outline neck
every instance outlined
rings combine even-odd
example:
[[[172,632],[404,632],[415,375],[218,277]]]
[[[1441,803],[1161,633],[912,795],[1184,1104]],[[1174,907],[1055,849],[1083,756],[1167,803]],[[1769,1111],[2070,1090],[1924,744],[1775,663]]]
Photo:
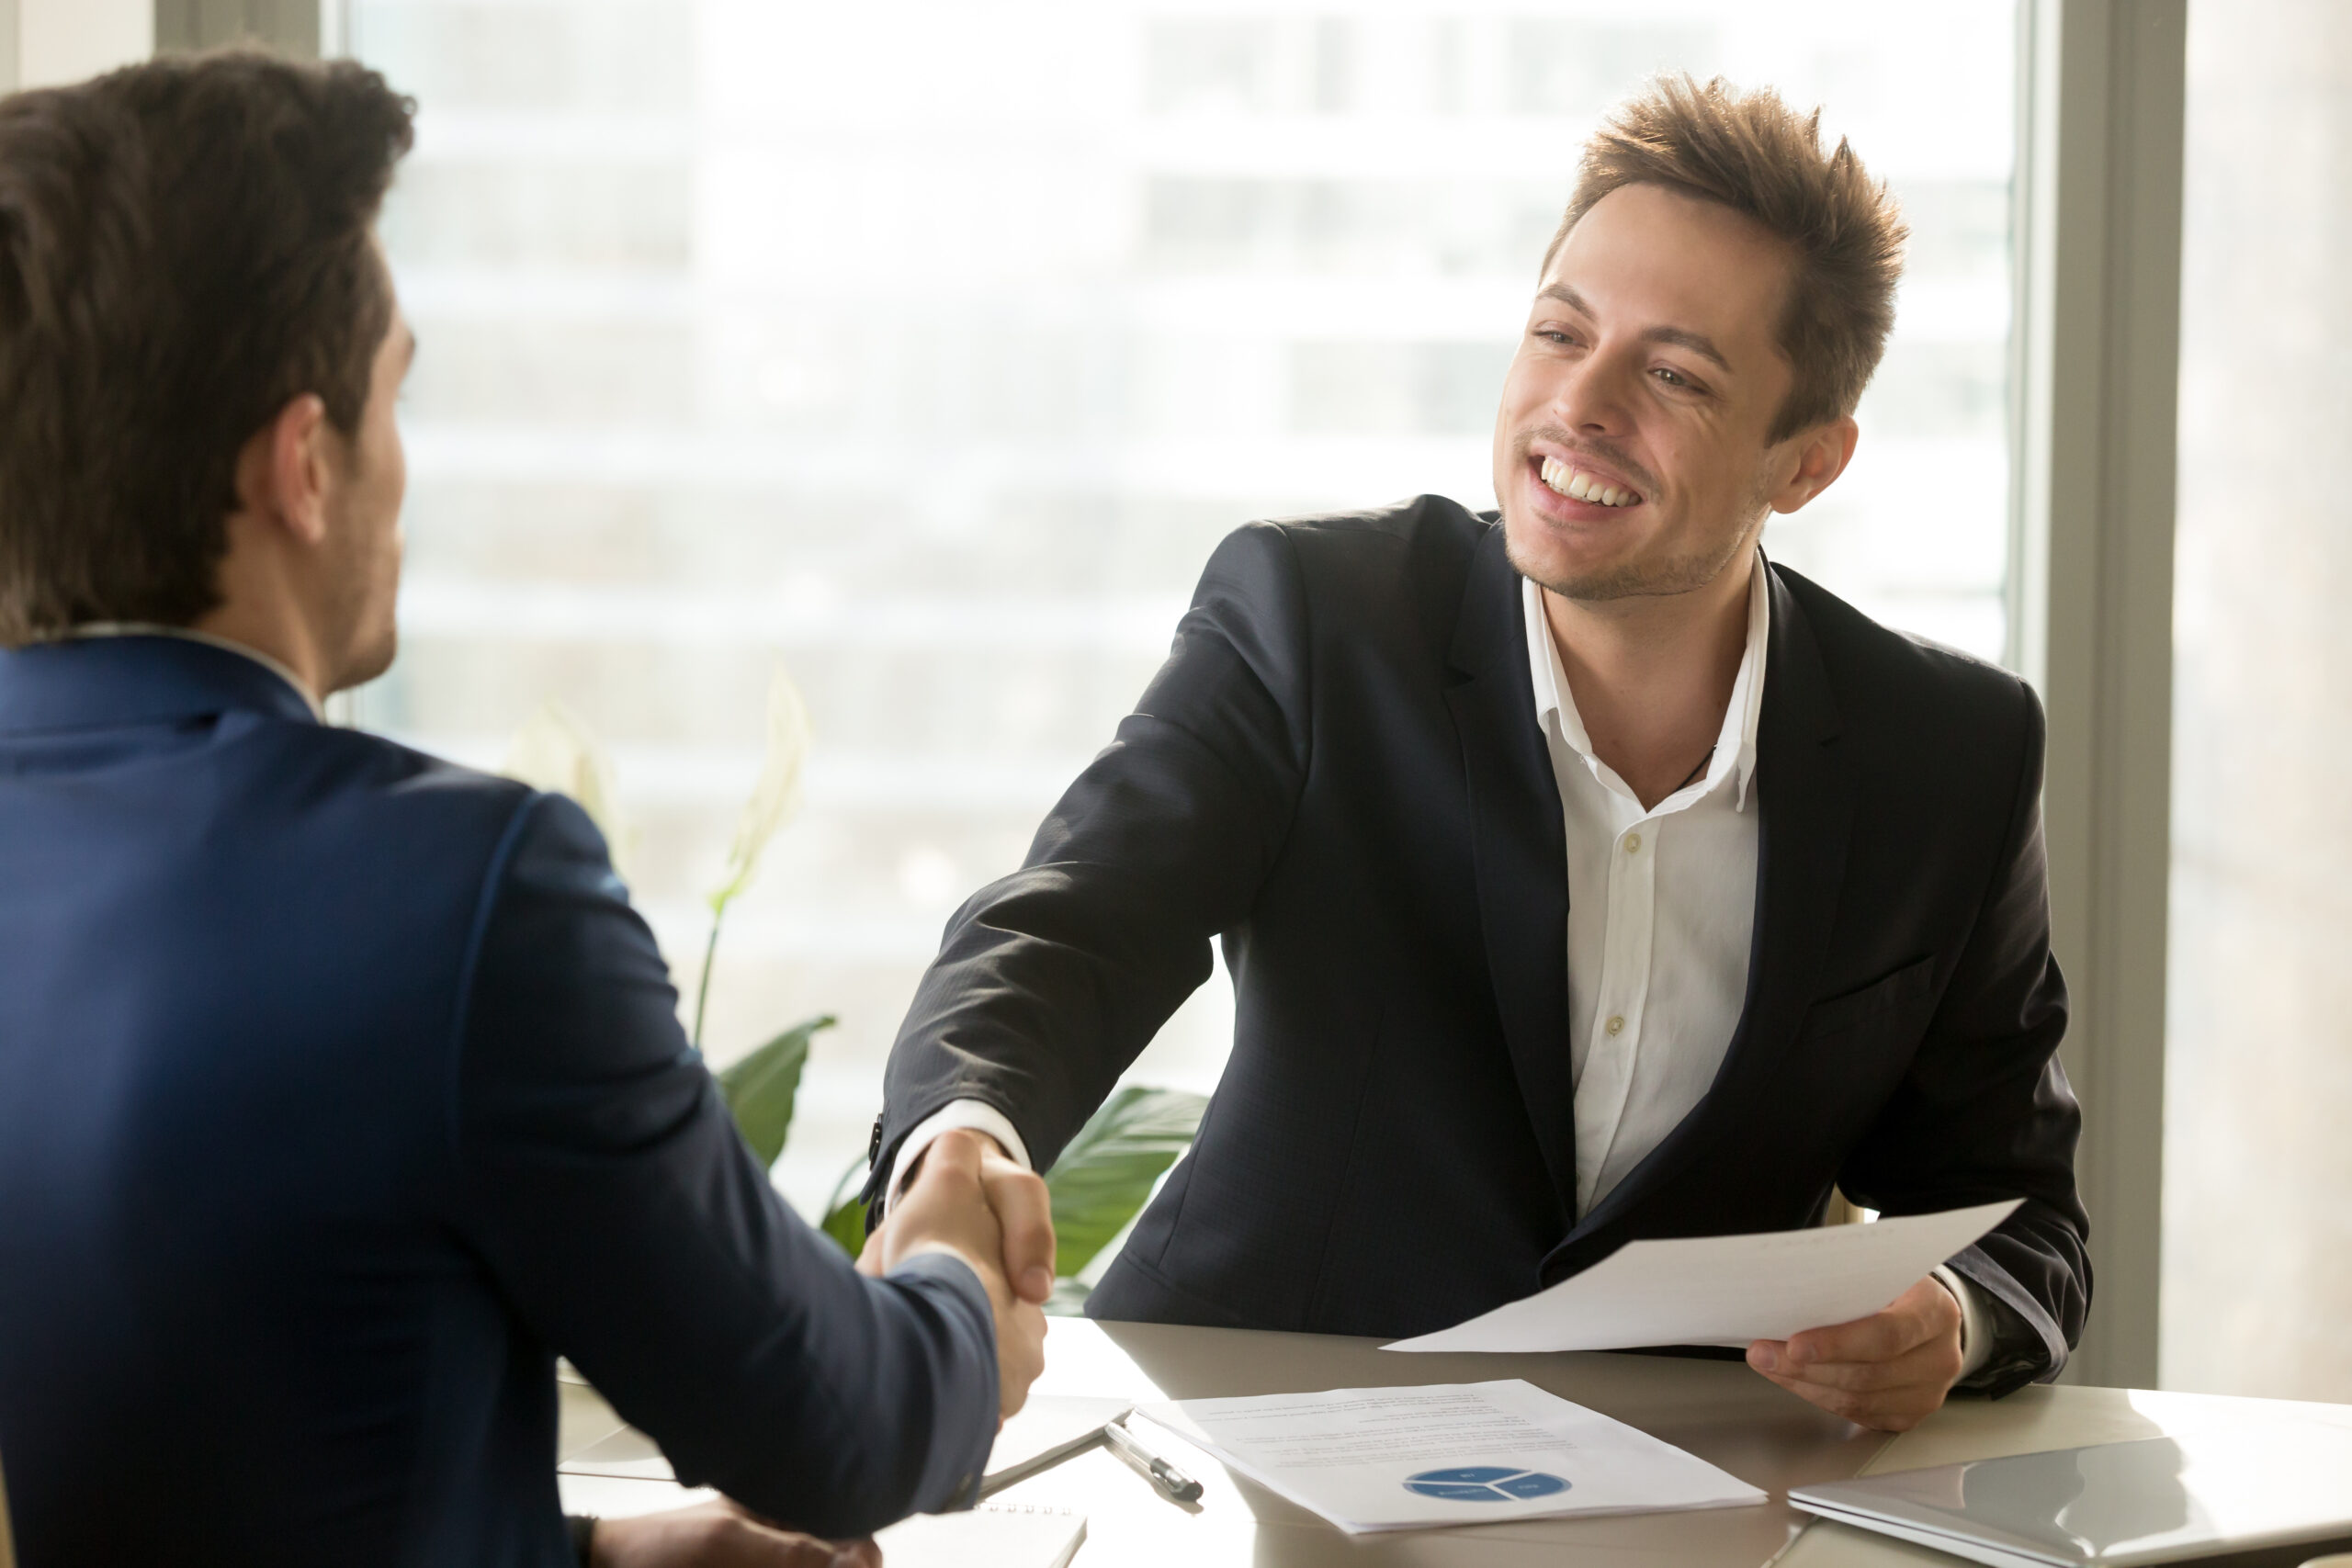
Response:
[[[1761,570],[1760,559],[1751,548],[1712,582],[1684,593],[1591,602],[1575,601],[1544,590],[1546,618],[1579,716],[1596,754],[1631,787],[1646,809],[1674,792],[1703,760],[1719,734],[1746,647],[1751,572]]]
[[[334,664],[288,562],[264,553],[232,548],[220,563],[218,583],[222,600],[215,608],[192,624],[191,628],[269,656],[293,674],[314,703],[336,688]]]

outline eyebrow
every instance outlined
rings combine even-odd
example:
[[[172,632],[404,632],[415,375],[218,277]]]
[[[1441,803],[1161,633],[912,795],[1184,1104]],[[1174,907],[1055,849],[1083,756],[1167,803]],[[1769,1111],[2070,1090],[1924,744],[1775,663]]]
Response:
[[[1657,325],[1645,330],[1640,333],[1641,340],[1681,347],[1706,358],[1726,372],[1736,373],[1713,340],[1704,334],[1668,325]],[[1540,290],[1537,297],[1557,299],[1587,317],[1594,317],[1595,313],[1577,291],[1566,284],[1554,284]]]

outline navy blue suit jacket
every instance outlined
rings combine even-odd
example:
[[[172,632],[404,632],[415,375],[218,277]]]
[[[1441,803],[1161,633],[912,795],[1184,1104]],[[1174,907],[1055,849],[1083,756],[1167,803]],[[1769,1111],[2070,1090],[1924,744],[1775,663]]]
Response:
[[[1761,813],[1755,934],[1745,1010],[1709,1094],[1600,1203],[1577,1213],[1566,936],[1568,905],[1564,816],[1533,703],[1521,585],[1494,518],[1426,496],[1378,512],[1245,527],[1213,556],[1167,662],[1109,745],[1053,809],[1020,870],[978,893],[954,918],[892,1051],[873,1192],[909,1128],[959,1097],[1001,1109],[1042,1167],[1052,1160],[1224,948],[1236,993],[1233,1053],[1198,1135],[1088,1303],[1096,1316],[1394,1337],[1439,1329],[1573,1275],[1635,1238],[1792,1229],[1819,1218],[1833,1182],[1861,1204],[1902,1214],[2021,1197],[2023,1207],[1951,1264],[1990,1297],[1997,1348],[1983,1382],[1996,1391],[2058,1371],[2082,1327],[2091,1280],[2072,1163],[2080,1114],[2054,1054],[2066,1025],[2065,992],[2050,953],[2039,807],[2043,721],[2033,694],[2011,673],[1885,630],[1796,574],[1776,566],[1754,788]]]
[[[717,1485],[763,1514],[824,1535],[854,1535],[963,1496],[990,1446],[999,1395],[989,1303],[969,1269],[942,1258],[871,1281],[779,1202],[678,1026],[664,963],[576,806],[314,720],[300,694],[256,661],[185,639],[130,637],[0,652],[0,1457],[27,1563],[563,1564],[571,1559],[555,1491],[553,1357],[563,1353],[669,1454],[684,1482]]]

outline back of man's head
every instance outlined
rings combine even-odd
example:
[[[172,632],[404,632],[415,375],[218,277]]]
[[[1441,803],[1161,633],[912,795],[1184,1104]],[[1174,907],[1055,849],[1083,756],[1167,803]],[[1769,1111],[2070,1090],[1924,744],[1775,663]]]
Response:
[[[374,353],[392,321],[392,294],[371,229],[398,161],[411,146],[413,104],[359,65],[296,63],[248,50],[133,65],[74,86],[24,93],[0,102],[0,646],[17,646],[99,621],[188,625],[214,607],[241,447],[294,398],[313,393],[346,438],[358,428]]]

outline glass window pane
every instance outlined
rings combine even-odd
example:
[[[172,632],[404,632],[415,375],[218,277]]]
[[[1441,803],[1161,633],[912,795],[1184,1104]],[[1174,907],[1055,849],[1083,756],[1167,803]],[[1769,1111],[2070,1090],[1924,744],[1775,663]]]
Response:
[[[756,768],[763,685],[779,656],[806,690],[818,735],[806,808],[731,920],[714,976],[709,1046],[721,1062],[808,1012],[842,1016],[816,1051],[781,1179],[808,1206],[864,1146],[885,1051],[944,919],[972,889],[1016,864],[1037,821],[1142,690],[1214,542],[1249,518],[1364,506],[1432,490],[1486,506],[1495,396],[1584,136],[1602,110],[1659,68],[1724,73],[1815,103],[1903,197],[1917,232],[1895,343],[1860,414],[1866,436],[1853,470],[1821,503],[1771,528],[1770,548],[1884,619],[1992,657],[2002,650],[2013,16],[2008,0],[1913,7],[1823,0],[1697,0],[1642,6],[1540,0],[1502,11],[1450,4],[1195,4],[1144,0],[617,3],[614,0],[348,0],[350,46],[421,99],[420,137],[384,229],[423,349],[407,409],[413,473],[402,660],[362,701],[364,722],[487,765],[544,697],[560,697],[611,745],[638,833],[629,865],[636,894],[690,995],[733,813]],[[1135,1071],[1149,1080],[1208,1088],[1223,1061],[1230,1009],[1221,977],[1190,1003]]]
[[[2345,694],[2352,689],[2352,536],[2337,470],[2352,413],[2352,368],[2342,353],[2352,321],[2341,265],[2351,209],[2343,171],[2352,164],[2352,11],[2332,0],[2197,1],[2188,11],[2175,634],[2176,645],[2160,1378],[2166,1388],[2312,1400],[2352,1400],[2352,749]]]

